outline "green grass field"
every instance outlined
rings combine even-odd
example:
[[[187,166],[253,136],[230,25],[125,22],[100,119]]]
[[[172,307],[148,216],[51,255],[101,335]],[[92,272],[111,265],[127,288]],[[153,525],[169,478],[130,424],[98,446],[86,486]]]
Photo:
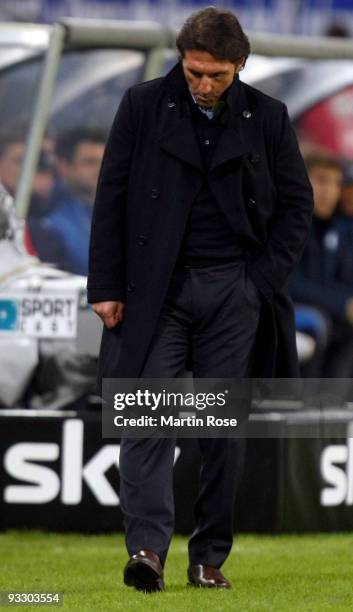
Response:
[[[33,610],[53,610],[57,609],[91,611],[119,610],[136,612],[140,610],[169,611],[247,611],[282,612],[291,611],[330,612],[353,611],[353,534],[336,534],[301,536],[259,536],[241,535],[236,540],[231,554],[223,568],[225,574],[233,583],[233,590],[217,591],[186,587],[187,542],[185,538],[174,537],[165,569],[166,590],[162,593],[143,594],[122,584],[122,569],[127,559],[122,535],[87,536],[72,534],[66,535],[27,531],[8,531],[0,535],[0,551],[1,565],[0,590],[31,591],[63,591],[65,603],[61,609],[56,606],[25,606],[20,609]]]

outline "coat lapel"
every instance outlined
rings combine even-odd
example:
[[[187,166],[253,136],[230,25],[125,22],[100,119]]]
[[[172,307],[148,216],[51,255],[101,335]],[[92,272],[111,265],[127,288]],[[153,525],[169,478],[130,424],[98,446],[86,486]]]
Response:
[[[176,110],[175,112],[170,114],[170,120],[169,125],[163,132],[160,138],[160,147],[169,154],[191,165],[200,170],[203,170],[203,165],[198,143],[196,137],[189,115],[180,116]]]
[[[249,143],[250,141],[244,135],[244,124],[241,115],[236,116],[231,116],[226,128],[222,130],[211,162],[210,169],[211,172],[220,166],[242,157],[242,156],[250,151]]]
[[[250,144],[252,140],[250,133],[251,127],[251,113],[248,108],[248,104],[244,90],[243,85],[237,76],[229,89],[227,99],[227,108],[221,118],[222,123],[227,125],[222,129],[210,167],[210,172],[219,166],[241,157],[250,150]]]
[[[162,85],[162,92],[160,112],[161,126],[159,137],[160,147],[169,154],[189,164],[202,171],[203,169],[203,164],[201,155],[195,132],[191,120],[191,115],[187,95],[188,95],[186,83],[180,62],[167,74]]]

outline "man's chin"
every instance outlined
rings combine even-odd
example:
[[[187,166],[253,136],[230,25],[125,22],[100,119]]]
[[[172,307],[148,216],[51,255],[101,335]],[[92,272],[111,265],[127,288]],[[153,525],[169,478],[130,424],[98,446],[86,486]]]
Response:
[[[214,102],[209,100],[205,100],[197,98],[196,97],[197,104],[200,106],[207,108],[212,108],[214,104]]]

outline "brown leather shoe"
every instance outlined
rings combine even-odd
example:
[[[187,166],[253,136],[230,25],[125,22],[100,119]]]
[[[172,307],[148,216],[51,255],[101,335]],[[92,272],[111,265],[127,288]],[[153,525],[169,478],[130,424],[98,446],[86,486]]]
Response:
[[[200,564],[196,565],[190,565],[188,569],[188,577],[189,581],[188,584],[194,586],[198,587],[217,588],[231,588],[231,584],[222,574],[219,569],[214,567]]]
[[[158,554],[150,550],[141,550],[132,556],[127,563],[124,570],[124,583],[128,586],[133,586],[138,590],[142,590],[148,592],[164,590],[163,569]]]

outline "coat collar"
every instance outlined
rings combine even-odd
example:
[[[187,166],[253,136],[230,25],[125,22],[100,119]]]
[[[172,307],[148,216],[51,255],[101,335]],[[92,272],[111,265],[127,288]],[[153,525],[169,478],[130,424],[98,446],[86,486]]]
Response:
[[[190,100],[191,98],[180,60],[164,78],[161,83],[162,95],[162,103],[167,108],[166,120],[162,128],[160,138],[160,145],[166,151],[203,171],[203,164],[195,132],[191,120]],[[251,121],[251,113],[245,90],[246,86],[240,81],[238,74],[227,92],[227,107],[222,115],[222,123],[227,122],[226,129],[222,129],[212,161],[210,169],[211,171],[217,167],[233,159],[241,156],[249,150],[249,140],[247,136],[247,129]]]

